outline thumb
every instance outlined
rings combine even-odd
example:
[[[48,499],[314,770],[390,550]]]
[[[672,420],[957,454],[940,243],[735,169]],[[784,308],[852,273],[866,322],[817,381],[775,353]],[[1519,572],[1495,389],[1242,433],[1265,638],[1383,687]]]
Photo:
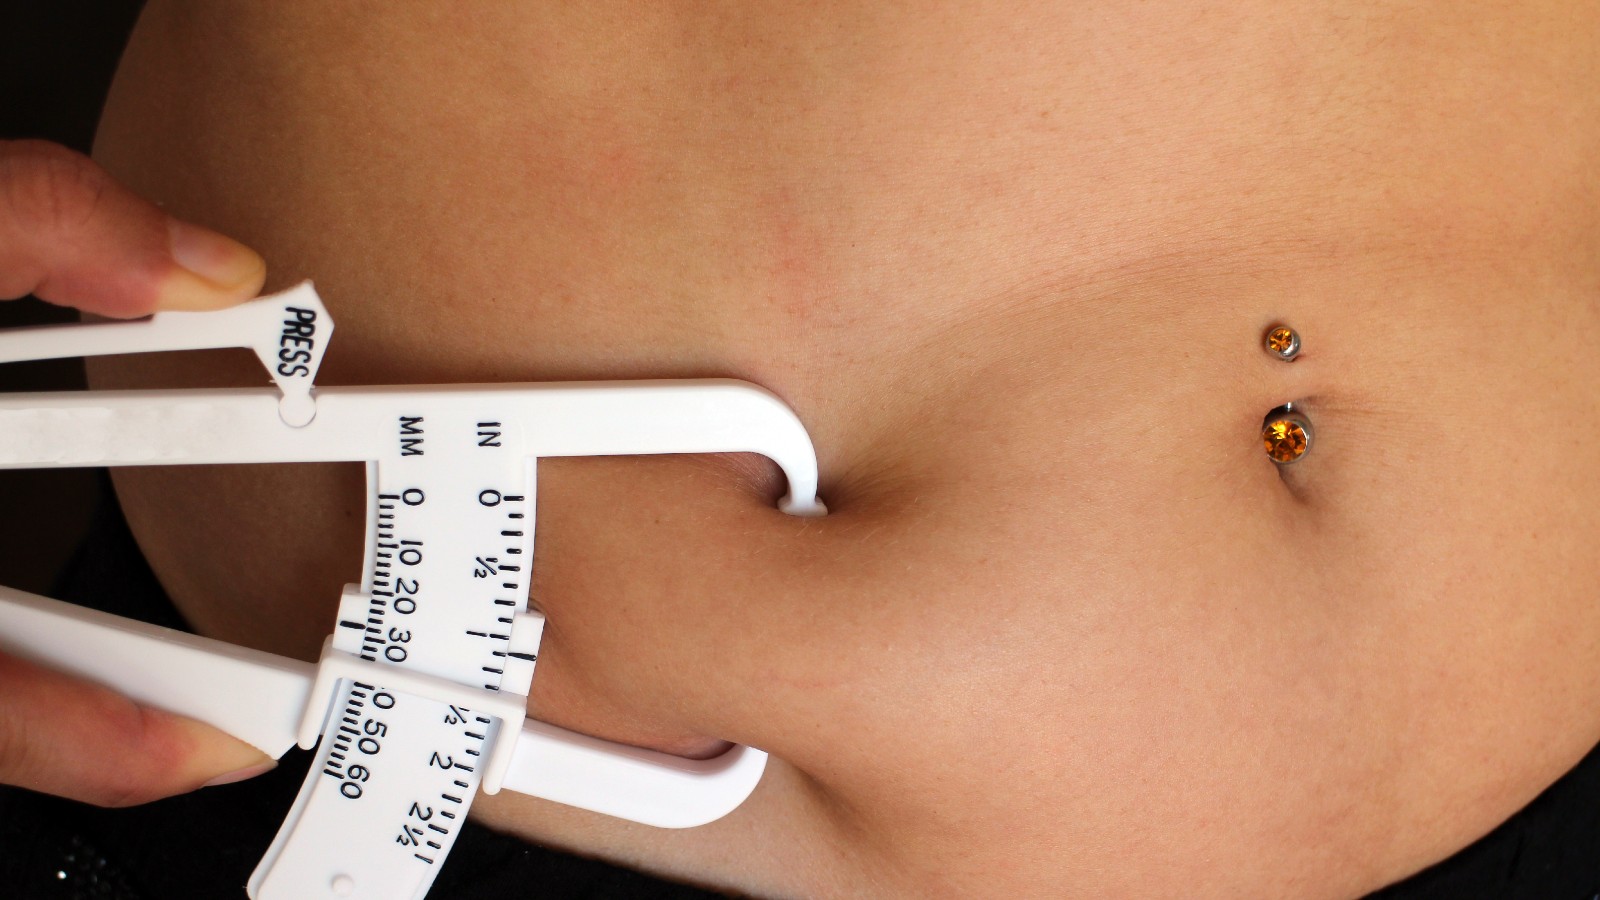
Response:
[[[277,764],[257,749],[196,720],[141,706],[112,690],[0,653],[0,782],[104,806],[130,806],[205,786],[236,781],[263,773]]]
[[[50,302],[112,317],[136,317],[161,309],[210,309],[232,305],[256,295],[265,279],[265,264],[258,254],[239,243],[207,229],[169,217],[156,206],[123,187],[87,157],[60,146],[40,141],[0,141],[0,299],[11,299],[31,293]]]

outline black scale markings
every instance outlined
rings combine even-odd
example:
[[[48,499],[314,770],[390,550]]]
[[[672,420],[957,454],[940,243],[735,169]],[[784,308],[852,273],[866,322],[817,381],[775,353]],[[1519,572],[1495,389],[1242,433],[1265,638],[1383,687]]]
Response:
[[[473,756],[480,756],[482,743],[486,740],[487,728],[482,728],[481,733],[468,730],[464,732],[466,737],[477,740],[479,748],[465,748],[465,752]],[[461,797],[451,793],[448,787],[439,793],[439,797],[442,801],[459,805],[464,802]],[[429,822],[428,828],[444,837],[450,835],[450,828]],[[436,864],[436,858],[418,851],[413,854],[415,858],[430,865]],[[470,791],[473,786],[468,782],[453,778],[451,785],[464,791]],[[454,820],[458,817],[456,813],[446,809],[441,809],[438,814],[446,820]],[[454,761],[453,767],[471,773],[475,773],[475,767]],[[473,718],[478,725],[486,726],[491,723],[492,719],[476,714]],[[443,847],[435,840],[426,840],[426,845],[433,850],[439,850]],[[457,707],[450,707],[452,713],[462,713]]]
[[[340,780],[344,779],[343,764],[350,750],[350,735],[360,735],[355,727],[361,710],[365,707],[367,698],[375,690],[374,686],[359,682],[354,682],[341,720],[342,724],[332,736],[332,743],[324,770],[325,774]]]
[[[340,626],[364,631],[361,659],[375,661],[381,647],[388,643],[382,630],[386,609],[394,596],[391,586],[394,554],[402,547],[395,534],[396,505],[401,495],[379,493],[371,604],[367,621],[341,620]],[[340,725],[332,735],[332,744],[324,771],[330,777],[344,779],[344,763],[353,739],[360,736],[358,715],[376,687],[356,681],[351,691]],[[466,756],[481,757],[491,719],[475,715],[480,731],[465,731],[465,736],[476,742],[477,746],[463,748]],[[523,589],[520,580],[521,565],[507,563],[497,565],[497,573],[518,573],[500,585],[515,598],[519,598]],[[506,514],[510,526],[500,530],[500,537],[516,539],[525,536],[519,521],[527,517],[523,512],[509,510]],[[503,643],[510,640],[509,627],[506,633],[468,630],[467,634]],[[438,795],[446,803],[461,805],[464,801],[447,788]],[[503,495],[501,499],[515,509],[526,500],[526,495]],[[496,606],[520,607],[520,599],[491,598]],[[431,822],[426,827],[441,836],[449,836],[450,828]],[[416,859],[433,866],[437,857],[418,851],[413,854]],[[505,556],[514,557],[524,555],[521,546],[504,547]],[[450,783],[464,793],[473,789],[469,782],[456,779]],[[453,761],[453,768],[475,774],[475,766]],[[481,671],[498,676],[503,675],[503,667],[483,666]],[[510,657],[534,662],[535,654],[513,652]],[[457,813],[441,808],[440,818],[455,821]],[[444,849],[438,841],[429,839],[425,845],[435,852]],[[515,621],[509,616],[496,616],[497,623],[509,626]],[[509,654],[505,649],[493,649],[491,655],[501,660]],[[500,690],[498,683],[484,683],[485,689]],[[479,446],[499,446],[496,441],[488,439]],[[418,830],[414,832],[419,839],[423,833]]]
[[[401,497],[397,494],[379,494],[377,524],[377,540],[374,564],[373,588],[371,592],[371,608],[366,629],[367,633],[360,658],[369,662],[375,661],[379,645],[387,643],[380,626],[383,620],[384,611],[393,595],[390,582],[393,552],[401,546],[395,536],[395,504]]]
[[[468,629],[464,632],[470,636],[483,638],[497,642],[510,641],[509,629],[506,633]],[[515,577],[520,578],[521,565],[497,562],[493,573],[520,573]],[[519,523],[513,522],[514,527],[503,528],[499,536],[510,538],[520,538],[525,535]],[[523,589],[517,580],[501,582],[502,588],[518,596]],[[521,605],[517,599],[493,598],[493,604],[500,606],[517,607]],[[509,504],[522,504],[527,495],[502,495],[501,500]],[[504,674],[503,667],[492,665],[481,666],[481,671],[493,675],[499,676]],[[507,557],[524,554],[521,547],[514,545],[502,548]],[[525,518],[525,513],[509,511],[505,514],[509,520],[520,520]],[[503,625],[511,625],[515,619],[509,616],[497,616],[496,621]],[[499,659],[506,658],[506,650],[491,650],[491,655]],[[528,660],[535,659],[531,654],[511,653],[512,657]],[[499,691],[501,687],[496,683],[484,683],[484,689]]]

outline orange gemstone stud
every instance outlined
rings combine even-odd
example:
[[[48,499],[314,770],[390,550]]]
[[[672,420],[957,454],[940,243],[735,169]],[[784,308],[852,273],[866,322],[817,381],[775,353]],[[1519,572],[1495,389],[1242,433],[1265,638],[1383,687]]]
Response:
[[[1268,413],[1263,422],[1261,435],[1267,455],[1275,463],[1282,465],[1294,463],[1304,456],[1311,446],[1313,434],[1309,421],[1290,404],[1286,404]]]
[[[1276,325],[1267,331],[1264,340],[1264,345],[1268,352],[1284,361],[1291,361],[1297,356],[1301,348],[1301,343],[1298,335],[1293,329],[1283,325]]]

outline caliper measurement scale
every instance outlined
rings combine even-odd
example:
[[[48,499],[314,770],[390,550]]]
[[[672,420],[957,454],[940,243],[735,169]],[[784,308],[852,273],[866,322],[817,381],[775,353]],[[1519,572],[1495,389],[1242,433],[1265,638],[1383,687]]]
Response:
[[[688,761],[579,735],[523,718],[544,619],[524,607],[533,559],[537,457],[753,451],[768,455],[786,472],[791,490],[780,506],[791,514],[817,515],[815,454],[801,424],[779,399],[751,385],[726,380],[512,385],[310,388],[332,325],[309,284],[290,291],[221,313],[167,313],[142,322],[20,329],[0,334],[0,360],[224,346],[250,346],[267,365],[278,388],[0,395],[0,467],[364,461],[368,470],[367,544],[361,584],[346,586],[321,660],[316,667],[0,588],[0,648],[115,685],[134,699],[200,718],[279,757],[292,740],[318,754],[283,825],[248,885],[254,900],[303,900],[320,897],[421,898],[447,855],[478,790],[510,789],[659,826],[685,827],[714,819],[741,803],[760,777],[765,755],[744,746],[712,761]],[[240,695],[256,701],[241,713]]]
[[[388,453],[368,463],[368,543],[362,585],[345,589],[329,649],[373,666],[394,666],[522,699],[529,691],[543,621],[522,609],[533,546],[535,460],[515,450],[523,446],[517,420],[489,406],[444,409],[436,403],[415,408],[392,405]],[[458,831],[492,759],[488,749],[503,726],[501,717],[486,714],[481,703],[423,698],[392,689],[379,669],[366,675],[341,678],[321,730],[318,757],[294,807],[250,884],[253,897],[310,897],[335,885],[345,896],[408,897],[427,888]],[[352,854],[368,862],[360,878],[348,871]],[[376,820],[393,823],[387,832],[371,827]],[[373,845],[351,854],[356,842]]]

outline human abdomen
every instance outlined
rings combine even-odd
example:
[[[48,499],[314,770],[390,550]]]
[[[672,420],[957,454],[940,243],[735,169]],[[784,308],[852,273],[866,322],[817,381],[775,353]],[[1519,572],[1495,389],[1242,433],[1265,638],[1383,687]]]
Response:
[[[97,155],[134,188],[263,250],[279,283],[314,277],[341,326],[326,380],[365,383],[734,375],[787,398],[813,431],[835,515],[802,532],[753,512],[763,481],[687,462],[575,461],[542,469],[538,599],[554,625],[541,716],[688,753],[726,739],[759,743],[784,761],[766,792],[725,831],[660,838],[544,809],[482,807],[496,825],[646,867],[763,893],[1146,893],[1337,896],[1377,887],[1462,845],[1530,798],[1599,738],[1593,377],[1585,368],[1600,281],[1594,33],[1539,8],[1434,14],[1296,3],[1208,11],[1066,3],[933,11],[854,6],[405,8],[360,14],[308,4],[154,4],[139,29],[108,109]],[[121,476],[128,516],[177,603],[204,631],[289,652],[312,653],[358,557],[359,472],[247,469]],[[658,574],[692,553],[786,577],[763,596],[679,594]],[[210,357],[98,367],[103,385],[251,383],[248,363]],[[1317,445],[1282,474],[1259,451],[1261,415],[1293,400],[1315,420]],[[644,489],[690,510],[664,539],[651,515],[622,512]],[[1262,330],[1281,320],[1304,335],[1303,357],[1286,365],[1261,351]],[[703,632],[713,620],[745,623],[716,636],[734,649],[708,661]],[[647,691],[657,666],[699,674]]]

